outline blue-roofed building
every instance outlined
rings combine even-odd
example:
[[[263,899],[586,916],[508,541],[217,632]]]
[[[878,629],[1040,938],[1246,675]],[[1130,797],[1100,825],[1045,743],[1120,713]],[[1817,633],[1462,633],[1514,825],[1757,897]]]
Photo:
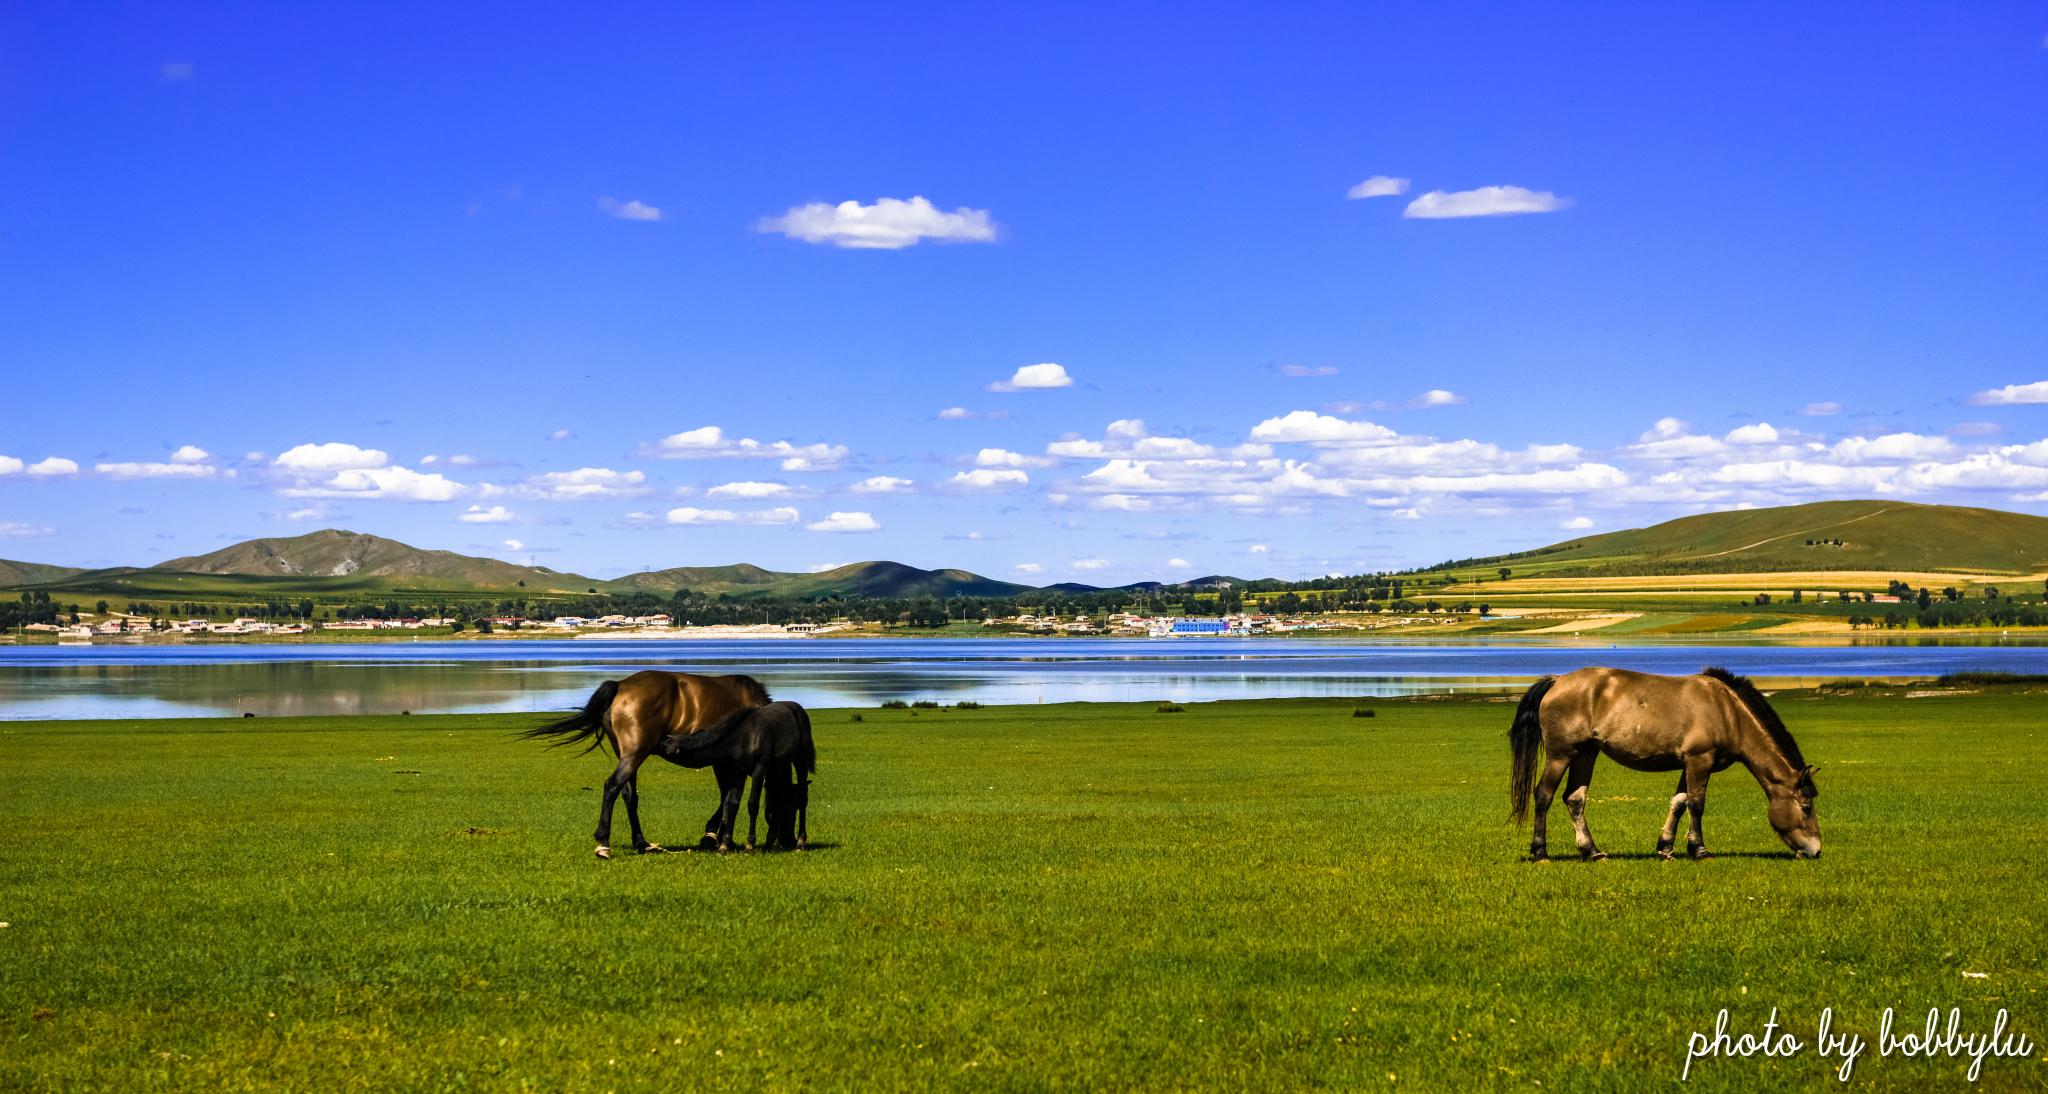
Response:
[[[1154,620],[1149,632],[1150,637],[1206,636],[1220,636],[1248,633],[1243,619],[1187,617]]]

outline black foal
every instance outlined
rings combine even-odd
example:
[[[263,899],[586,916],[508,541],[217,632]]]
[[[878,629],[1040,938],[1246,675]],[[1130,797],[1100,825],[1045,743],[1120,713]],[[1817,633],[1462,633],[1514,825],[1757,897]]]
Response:
[[[736,713],[713,726],[690,734],[668,736],[661,749],[668,760],[689,768],[713,767],[721,790],[721,806],[713,833],[719,853],[730,851],[741,796],[749,777],[754,785],[749,801],[749,833],[745,849],[752,852],[764,788],[769,800],[768,847],[779,841],[799,851],[807,845],[808,780],[815,770],[816,754],[807,713],[799,704],[784,701]]]

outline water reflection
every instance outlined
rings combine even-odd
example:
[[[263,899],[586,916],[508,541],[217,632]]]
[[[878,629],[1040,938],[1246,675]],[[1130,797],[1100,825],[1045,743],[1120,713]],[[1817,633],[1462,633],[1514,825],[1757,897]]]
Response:
[[[1449,690],[1512,693],[1539,675],[1599,664],[1663,673],[1687,673],[1712,663],[1787,686],[1836,678],[1919,679],[1956,671],[2048,672],[2044,647],[2030,642],[1693,643],[1668,645],[1556,641],[1383,643],[1337,640],[1205,640],[1149,642],[1116,641],[930,640],[732,642],[480,642],[386,646],[0,647],[0,719],[91,718],[385,713],[547,711],[579,706],[598,682],[645,668],[757,675],[779,696],[814,706],[871,705],[889,699],[972,700],[989,704],[1168,700],[1179,702],[1294,696],[1384,696]]]

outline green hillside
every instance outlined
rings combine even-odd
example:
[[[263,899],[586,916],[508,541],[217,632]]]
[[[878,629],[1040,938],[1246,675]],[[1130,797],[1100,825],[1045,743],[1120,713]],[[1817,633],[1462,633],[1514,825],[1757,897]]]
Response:
[[[710,595],[798,597],[855,596],[894,598],[921,596],[1011,596],[1033,587],[1005,582],[957,569],[924,570],[894,562],[872,561],[847,565],[817,573],[797,574],[771,571],[747,564],[713,567],[683,567],[635,574],[599,585],[604,591],[623,592],[643,590],[667,593],[682,587]]]
[[[1643,576],[1664,573],[1782,572],[1808,570],[1924,571],[2029,574],[2048,567],[2048,518],[1989,509],[1873,500],[1853,500],[1693,515],[1651,526],[1569,540],[1516,557],[1509,564],[1520,574]],[[1480,560],[1469,560],[1456,568],[1481,565]]]
[[[83,568],[60,566],[0,559],[0,587],[38,585],[67,578],[86,572]]]
[[[423,550],[394,540],[337,529],[326,529],[297,537],[250,540],[206,555],[182,557],[148,568],[122,567],[94,570],[29,563],[0,563],[0,583],[32,586],[60,598],[118,597],[183,601],[216,599],[265,600],[309,596],[370,598],[401,594],[494,595],[517,590],[522,595],[653,592],[665,596],[678,589],[740,597],[821,597],[1010,596],[1033,588],[954,569],[925,570],[889,561],[859,562],[819,573],[782,573],[747,564],[712,567],[682,567],[639,573],[608,581],[441,550]]]

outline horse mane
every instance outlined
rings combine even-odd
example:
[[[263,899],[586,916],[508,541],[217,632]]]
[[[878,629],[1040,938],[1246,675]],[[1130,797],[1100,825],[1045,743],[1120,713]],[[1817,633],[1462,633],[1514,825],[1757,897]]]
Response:
[[[723,677],[744,699],[755,706],[766,706],[771,700],[769,692],[759,681],[749,675],[733,674]]]
[[[1714,678],[1730,688],[1769,735],[1776,746],[1795,770],[1803,770],[1807,765],[1796,742],[1767,700],[1748,679],[1718,667],[1706,667],[1701,674]]]

